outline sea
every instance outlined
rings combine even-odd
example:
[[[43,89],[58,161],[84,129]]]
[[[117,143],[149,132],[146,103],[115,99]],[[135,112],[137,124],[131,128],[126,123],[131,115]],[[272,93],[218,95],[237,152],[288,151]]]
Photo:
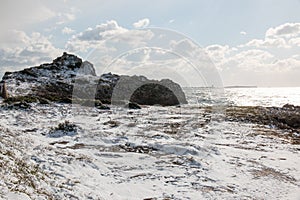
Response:
[[[225,105],[240,106],[252,106],[275,107],[281,107],[286,104],[291,104],[296,106],[300,106],[300,87],[254,87],[248,88],[244,87],[240,88],[208,88],[192,87],[190,88],[183,88],[187,98],[189,104],[197,104],[201,106]]]

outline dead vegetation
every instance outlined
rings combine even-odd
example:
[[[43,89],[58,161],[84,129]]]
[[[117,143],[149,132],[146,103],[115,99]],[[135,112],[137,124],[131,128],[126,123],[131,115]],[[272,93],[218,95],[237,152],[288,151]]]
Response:
[[[251,171],[251,172],[254,177],[254,179],[260,178],[264,178],[267,177],[276,179],[280,181],[283,181],[288,182],[294,184],[296,184],[297,180],[293,177],[292,177],[287,174],[281,172],[269,167],[264,166],[260,169],[256,169]]]
[[[46,184],[52,185],[48,182],[49,178],[49,175],[40,169],[39,165],[32,162],[30,162],[30,158],[23,152],[19,152],[22,145],[17,139],[13,139],[8,136],[6,137],[0,137],[0,144],[1,142],[0,151],[0,178],[7,190],[14,192],[20,192],[31,196],[33,191],[37,196],[48,199],[55,199],[53,193],[41,185]],[[13,148],[18,146],[20,148]],[[1,191],[0,194],[1,197]]]
[[[300,108],[296,106],[290,105],[286,105],[281,108],[275,107],[270,107],[248,106],[233,106],[226,109],[225,115],[225,119],[228,121],[240,122],[245,123],[252,123],[265,126],[263,129],[258,129],[256,134],[266,135],[270,135],[278,137],[285,139],[291,143],[296,145],[300,144]]]

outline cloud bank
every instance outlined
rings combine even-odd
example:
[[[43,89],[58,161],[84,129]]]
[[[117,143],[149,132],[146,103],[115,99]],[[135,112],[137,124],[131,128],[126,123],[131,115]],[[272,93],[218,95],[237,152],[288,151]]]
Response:
[[[300,86],[300,81],[299,77],[300,73],[300,23],[287,23],[266,29],[264,38],[254,38],[244,43],[235,46],[215,44],[210,45],[203,48],[218,69],[223,79],[225,85],[247,85],[270,86]],[[129,29],[122,26],[115,20],[110,20],[75,34],[74,30],[65,25],[61,30],[62,34],[70,36],[65,45],[65,50],[81,55],[86,54],[92,50],[100,52],[103,56],[101,60],[98,59],[95,65],[99,69],[108,63],[121,52],[125,52],[132,49],[154,45],[151,42],[154,38],[163,42],[167,41],[163,34],[158,35],[149,29]],[[27,33],[23,31],[11,30],[1,40],[0,54],[1,72],[18,69],[31,66],[50,61],[64,51],[53,44],[52,36],[46,36],[39,32]],[[201,52],[195,52],[195,46],[187,40],[173,40],[167,45],[172,49],[183,55],[187,52],[194,52],[194,57],[201,56]],[[140,54],[140,60],[147,66],[155,65],[153,60],[166,55],[166,52],[153,54]],[[166,61],[159,60],[159,66],[174,64],[178,63],[179,68],[184,68],[182,60],[166,56]],[[148,27],[150,19],[144,18],[132,24],[136,28]],[[123,61],[122,67],[127,65]],[[242,36],[247,33],[241,32]],[[131,60],[128,64],[133,65]]]

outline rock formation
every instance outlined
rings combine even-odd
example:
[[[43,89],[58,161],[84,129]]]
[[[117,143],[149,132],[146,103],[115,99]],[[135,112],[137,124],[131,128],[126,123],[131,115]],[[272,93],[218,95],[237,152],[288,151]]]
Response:
[[[65,53],[60,57],[56,58],[53,62],[15,72],[6,72],[2,80],[7,83],[7,91],[12,97],[23,96],[33,96],[51,101],[70,103],[77,99],[88,99],[94,99],[102,101],[104,103],[122,104],[126,105],[130,101],[140,104],[151,105],[157,104],[165,106],[169,106],[187,103],[184,93],[179,85],[170,80],[166,79],[160,81],[154,80],[150,80],[142,76],[125,76],[108,73],[97,76],[92,63],[85,61],[74,55]]]

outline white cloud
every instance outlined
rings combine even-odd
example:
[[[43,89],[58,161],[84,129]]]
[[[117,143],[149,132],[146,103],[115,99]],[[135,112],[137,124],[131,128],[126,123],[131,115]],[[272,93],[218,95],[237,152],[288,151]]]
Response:
[[[288,71],[286,72],[296,70],[298,70],[299,72],[300,68],[300,60],[296,59],[291,57],[292,58],[280,59],[282,60],[277,60],[273,63],[271,65],[271,69],[281,72]]]
[[[274,61],[274,55],[266,51],[258,50],[247,50],[238,53],[230,58],[232,60],[234,60],[239,63],[238,66],[240,67],[252,71],[250,70],[255,70],[257,69],[261,70],[263,65],[266,64],[270,63]]]
[[[253,39],[246,43],[238,46],[240,48],[254,48],[265,49],[269,50],[279,48],[291,48],[295,47],[300,46],[300,23],[286,23],[276,27],[270,28],[266,31],[264,39]]]
[[[115,42],[115,45],[127,45],[131,48],[136,48],[147,45],[147,42],[153,38],[154,34],[151,30],[127,30],[127,31],[118,35],[114,35],[116,36],[112,38],[112,41]]]
[[[248,34],[244,31],[241,31],[240,34],[242,35],[246,35]]]
[[[297,38],[291,38],[288,42],[291,46],[295,46],[300,47],[300,37],[295,37]]]
[[[48,62],[57,56],[61,54],[62,50],[55,48],[50,41],[49,38],[44,36],[37,32],[32,33],[31,35],[27,35],[24,31],[11,31],[10,37],[6,42],[5,47],[0,48],[0,52],[1,56],[0,57],[1,69],[0,74],[4,73],[4,70],[8,69],[13,70],[17,70],[25,67],[29,67],[40,64],[44,62]]]
[[[290,48],[290,46],[289,46],[284,38],[267,38],[263,40],[259,39],[254,39],[250,41],[244,45],[241,45],[241,47],[245,46],[248,47],[265,48]]]
[[[123,47],[128,46],[131,48],[135,48],[139,46],[145,45],[147,40],[151,39],[153,37],[153,33],[149,30],[129,30],[118,25],[117,21],[111,20],[96,26],[95,28],[89,28],[82,32],[78,34],[73,36],[66,44],[66,48],[71,51],[80,51],[85,52],[91,49],[96,49],[101,50],[104,52],[112,51],[118,47],[123,46]],[[107,41],[111,42],[107,45]]]
[[[295,49],[296,44],[300,41],[296,38],[290,39],[289,44],[286,44],[284,38],[267,38],[264,40],[255,39],[244,45],[241,45],[236,48],[229,48],[226,44],[225,46],[219,45],[212,45],[205,48],[212,60],[213,60],[220,71],[225,85],[248,85],[271,86],[299,86],[300,82],[298,77],[300,73],[300,58],[297,49]],[[290,48],[281,48],[280,50],[276,47],[288,45]]]
[[[65,27],[62,29],[62,33],[67,35],[72,34],[76,31],[68,27]]]
[[[96,26],[95,28],[89,28],[84,31],[80,33],[76,36],[79,40],[86,41],[95,41],[104,40],[110,37],[123,33],[127,31],[127,29],[123,28],[120,26],[118,24],[115,20],[111,20]]]
[[[299,34],[300,32],[299,27],[299,23],[287,23],[277,27],[271,28],[266,31],[265,38],[261,39],[255,38],[244,44],[239,45],[236,47],[231,48],[226,45],[211,45],[205,48],[211,58],[220,70],[225,85],[248,85],[271,86],[299,86],[300,84],[299,76],[300,72],[300,58],[299,53],[300,39]]]
[[[142,19],[134,23],[133,24],[134,27],[137,28],[143,28],[147,27],[150,23],[150,20],[147,18],[143,18],[145,19]]]
[[[300,35],[300,23],[286,23],[279,26],[268,29],[266,33],[266,37],[282,37],[289,38],[294,37]]]
[[[84,31],[79,33],[75,35],[70,39],[69,40],[65,46],[65,48],[69,51],[74,52],[78,51],[85,52],[89,50],[90,49],[96,49],[94,48],[100,49],[104,51],[113,50],[106,47],[105,42],[108,39],[121,34],[127,32],[128,30],[118,25],[118,24],[115,20],[111,20],[104,23],[98,25],[94,28],[89,28]]]
[[[275,56],[267,51],[263,50],[251,49],[253,50],[244,50],[234,51],[231,55],[225,52],[225,56],[221,59],[214,59],[219,69],[225,85],[243,85],[276,86],[282,85],[286,82],[288,83],[289,78],[291,72],[296,74],[296,68],[291,68],[291,66],[295,66],[296,63],[299,66],[300,62],[295,59],[280,59]],[[281,77],[281,81],[274,77]],[[298,67],[298,74],[300,68]]]
[[[218,64],[224,62],[224,61],[231,53],[236,51],[238,49],[234,48],[231,48],[227,45],[222,45],[214,44],[216,45],[211,45],[206,47],[205,50],[208,55],[212,61]]]
[[[295,23],[287,23],[277,27],[271,28],[266,31],[266,37],[262,39],[253,39],[246,43],[230,49],[228,46],[214,45],[206,47],[206,49],[209,55],[221,71],[225,85],[236,84],[246,84],[276,86],[290,86],[288,85],[299,86],[300,82],[297,77],[300,73],[300,63],[299,48],[300,44],[299,29],[299,24]]]

